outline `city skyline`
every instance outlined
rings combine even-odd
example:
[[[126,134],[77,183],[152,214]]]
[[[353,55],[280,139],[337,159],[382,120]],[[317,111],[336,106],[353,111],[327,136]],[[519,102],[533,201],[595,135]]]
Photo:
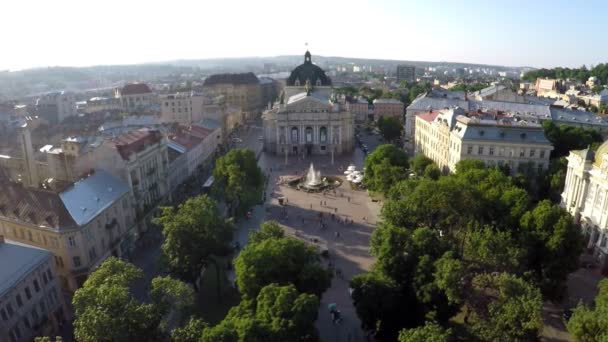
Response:
[[[124,2],[109,0],[101,3],[66,0],[51,3],[34,0],[5,3],[9,15],[0,25],[3,32],[13,32],[3,38],[7,48],[0,62],[0,69],[20,70],[34,67],[133,64],[176,60],[288,55],[301,55],[306,41],[315,55],[418,61],[442,61],[512,66],[553,67],[559,66],[572,67],[602,63],[608,54],[608,47],[600,45],[602,14],[608,10],[608,4],[597,1],[586,2],[585,7],[565,1],[514,2],[497,4],[477,0],[443,3],[437,0],[402,3],[394,0],[372,1],[365,0],[324,2],[319,0],[291,2],[268,0],[261,3],[234,0],[206,3],[178,0],[167,6],[136,1]],[[308,23],[300,18],[311,18]]]

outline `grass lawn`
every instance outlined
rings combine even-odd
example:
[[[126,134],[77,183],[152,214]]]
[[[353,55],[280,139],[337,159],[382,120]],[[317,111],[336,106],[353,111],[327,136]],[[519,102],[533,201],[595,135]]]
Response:
[[[220,266],[220,275],[221,301],[218,301],[217,290],[217,279],[215,266],[212,263],[204,273],[201,283],[201,289],[198,297],[199,307],[199,314],[205,322],[214,325],[223,320],[230,308],[237,305],[240,301],[240,295],[238,291],[230,285],[227,279],[225,266],[230,258],[219,258],[219,264],[225,267]]]

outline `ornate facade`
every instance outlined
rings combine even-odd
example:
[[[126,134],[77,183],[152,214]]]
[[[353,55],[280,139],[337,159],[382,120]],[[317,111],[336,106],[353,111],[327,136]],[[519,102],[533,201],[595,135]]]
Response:
[[[574,216],[575,220],[581,224],[583,231],[587,238],[586,247],[593,250],[596,260],[604,273],[608,272],[608,141],[603,143],[595,153],[588,149],[577,151],[571,151],[568,157],[568,167],[565,187],[563,192],[561,205]]]
[[[273,153],[305,156],[331,154],[340,154],[352,151],[354,138],[354,118],[344,104],[338,102],[332,94],[331,81],[322,69],[312,63],[310,53],[306,51],[304,63],[293,70],[286,82],[285,90],[273,107],[264,113],[264,146],[265,150]]]

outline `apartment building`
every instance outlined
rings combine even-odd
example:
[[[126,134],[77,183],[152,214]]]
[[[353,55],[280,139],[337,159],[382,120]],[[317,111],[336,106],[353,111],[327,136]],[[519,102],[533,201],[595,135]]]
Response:
[[[487,166],[508,166],[512,173],[519,171],[529,171],[540,172],[548,168],[550,152],[554,149],[545,136],[541,125],[517,120],[510,116],[499,115],[494,113],[467,113],[461,108],[456,107],[440,111],[416,115],[415,148],[415,153],[422,153],[431,159],[445,172],[454,172],[456,163],[464,159],[475,159],[483,161]]]
[[[184,125],[200,121],[203,117],[203,107],[204,99],[201,93],[190,92],[188,93],[180,93],[164,95],[160,95],[159,99],[161,107],[161,122],[170,123],[176,123]]]
[[[128,113],[135,113],[158,112],[158,102],[156,94],[152,92],[148,85],[141,83],[130,83],[132,84],[127,84],[121,88],[115,89],[115,97],[119,100],[122,110]]]
[[[87,113],[105,112],[112,111],[117,111],[122,109],[121,102],[119,98],[107,97],[93,97],[86,101],[86,106],[84,111]]]
[[[58,180],[48,179],[42,182],[41,187],[29,187],[10,179],[4,169],[0,168],[0,186],[3,190],[0,194],[0,230],[11,240],[48,250],[52,253],[61,287],[66,290],[73,291],[80,287],[90,272],[110,255],[120,256],[130,251],[135,217],[130,200],[128,185],[104,170],[92,170],[77,182],[63,182]]]
[[[47,121],[52,125],[56,125],[69,117],[77,115],[77,108],[74,94],[69,92],[62,91],[60,92],[53,92],[42,95],[36,101],[36,114]]]
[[[48,251],[5,239],[0,229],[0,341],[14,342],[31,341],[37,336],[48,336],[57,333],[59,326],[65,319],[65,309],[63,300],[52,260],[52,254]]]
[[[397,82],[401,82],[404,81],[409,82],[413,82],[416,80],[415,75],[415,68],[414,66],[406,65],[398,65],[397,68]]]
[[[214,96],[223,95],[228,105],[238,106],[244,112],[246,117],[251,117],[264,108],[267,104],[262,102],[262,93],[260,81],[251,71],[250,73],[230,74],[218,74],[212,75],[205,79],[203,86],[203,92],[207,95],[212,97]]]
[[[405,108],[404,103],[399,100],[395,99],[387,99],[381,98],[373,100],[374,119],[376,120],[382,117],[393,117],[397,119],[403,123],[404,119]]]
[[[567,158],[568,162],[565,185],[561,198],[561,206],[569,212],[574,217],[575,221],[580,223],[587,242],[586,247],[594,253],[595,260],[603,274],[608,274],[608,144],[607,140],[594,152],[589,149],[575,151],[571,151]]]

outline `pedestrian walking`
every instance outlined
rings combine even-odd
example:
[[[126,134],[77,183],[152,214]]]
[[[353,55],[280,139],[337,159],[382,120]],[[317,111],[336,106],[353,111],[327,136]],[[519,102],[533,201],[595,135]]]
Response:
[[[347,197],[348,202],[350,202],[350,196]]]
[[[323,206],[323,201],[320,201],[320,206]]]
[[[310,207],[310,209],[312,209],[312,205],[313,206],[311,202]]]
[[[338,209],[337,207],[333,208],[335,209],[335,213],[337,213]]]

